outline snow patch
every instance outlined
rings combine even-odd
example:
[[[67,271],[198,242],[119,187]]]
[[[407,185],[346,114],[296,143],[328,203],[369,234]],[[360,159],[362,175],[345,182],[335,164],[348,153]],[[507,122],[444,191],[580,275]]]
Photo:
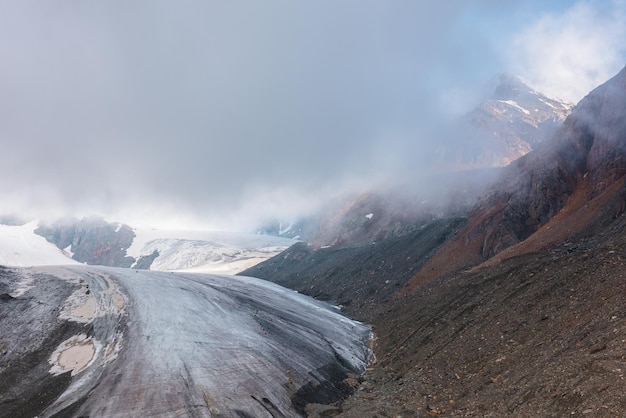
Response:
[[[70,258],[61,250],[34,232],[37,227],[37,220],[20,226],[0,225],[0,265],[20,267],[31,266],[56,265],[79,264]]]
[[[71,250],[72,246],[71,244],[64,248],[63,251],[67,257],[71,258],[75,255],[74,254]]]
[[[517,102],[510,100],[498,100],[499,102],[507,104],[515,108],[530,116],[531,112],[524,108],[520,106]]]

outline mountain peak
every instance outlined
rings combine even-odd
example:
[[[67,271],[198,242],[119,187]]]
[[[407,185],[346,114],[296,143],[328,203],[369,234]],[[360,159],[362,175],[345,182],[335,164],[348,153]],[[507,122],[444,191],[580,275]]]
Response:
[[[506,100],[515,99],[524,94],[535,93],[535,91],[530,87],[528,83],[519,76],[514,74],[504,72],[506,73],[500,73],[496,75],[490,84],[490,96],[495,99],[500,100]]]
[[[519,159],[505,168],[499,180],[479,201],[470,214],[465,228],[432,258],[414,278],[413,285],[424,283],[453,271],[477,265],[490,258],[498,256],[494,261],[547,247],[572,239],[597,234],[626,212],[626,142],[624,138],[626,127],[626,68],[612,78],[588,94],[573,110],[571,114],[548,141],[540,144],[538,150]]]
[[[464,124],[468,128],[464,130],[468,139],[468,148],[455,151],[456,159],[467,165],[489,167],[506,165],[527,153],[553,134],[571,112],[571,105],[550,98],[536,91],[520,76],[509,73],[498,73],[488,82],[484,91],[484,100],[474,109],[465,116]]]

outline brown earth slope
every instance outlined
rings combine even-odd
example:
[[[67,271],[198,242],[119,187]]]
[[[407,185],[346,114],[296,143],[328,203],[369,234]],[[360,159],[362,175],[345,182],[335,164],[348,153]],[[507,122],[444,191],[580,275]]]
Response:
[[[508,259],[492,267],[478,269],[421,288],[417,292],[390,303],[386,312],[374,321],[378,362],[372,365],[356,395],[337,407],[336,412],[344,417],[426,416],[541,417],[582,416],[610,417],[621,416],[626,409],[624,386],[626,369],[626,220],[623,216],[604,232],[592,239],[569,242],[552,250],[526,254]]]

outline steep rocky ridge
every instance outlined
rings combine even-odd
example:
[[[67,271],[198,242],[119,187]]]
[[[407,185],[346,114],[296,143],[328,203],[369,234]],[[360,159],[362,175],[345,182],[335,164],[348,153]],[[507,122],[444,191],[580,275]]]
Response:
[[[593,91],[579,103],[551,141],[540,144],[539,148],[506,167],[500,179],[481,199],[468,216],[468,223],[455,239],[447,243],[424,267],[411,283],[413,288],[444,275],[478,264],[527,239],[537,232],[541,235],[558,235],[560,239],[571,239],[578,236],[591,234],[609,223],[624,210],[626,190],[623,186],[626,172],[626,68],[616,76]],[[595,198],[607,203],[602,206],[604,216],[590,216],[586,222],[574,221],[566,223],[566,218],[580,216],[585,209],[594,204]],[[553,228],[549,222],[556,222]],[[562,216],[556,217],[563,210]],[[567,231],[562,230],[567,224]]]

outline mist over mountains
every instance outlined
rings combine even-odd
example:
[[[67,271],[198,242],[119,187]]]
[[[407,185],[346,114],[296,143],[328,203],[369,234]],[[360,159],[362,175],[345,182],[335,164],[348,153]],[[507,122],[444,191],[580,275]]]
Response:
[[[339,5],[327,0],[313,4],[294,4],[281,0],[275,8],[266,9],[247,0],[245,17],[236,6],[187,0],[186,7],[143,1],[131,7],[116,2],[72,8],[38,7],[20,3],[7,5],[1,17],[3,65],[0,88],[5,92],[0,123],[0,142],[8,150],[0,164],[1,213],[18,213],[29,219],[54,219],[69,215],[81,218],[95,213],[112,220],[172,229],[251,230],[270,216],[289,219],[344,191],[365,190],[375,184],[417,177],[433,159],[422,151],[462,137],[452,120],[479,102],[483,82],[497,72],[507,71],[524,76],[535,90],[573,103],[619,70],[623,64],[624,14],[620,2],[602,0],[497,4],[489,0],[466,3],[417,4],[406,0],[388,3],[348,1]],[[454,160],[460,144],[446,146],[444,157]],[[469,162],[478,153],[467,151]],[[490,159],[501,160],[500,151]]]
[[[0,15],[0,146],[0,283],[0,418],[127,416],[270,417],[621,416],[626,409],[624,389],[626,318],[626,4],[621,0],[585,0],[505,2],[323,1],[304,3],[280,0],[273,4],[185,1],[176,3],[139,1],[131,3],[6,4]]]
[[[624,405],[620,371],[622,343],[626,336],[624,290],[626,181],[626,68],[590,93],[559,123],[568,108],[504,77],[504,88],[478,108],[494,120],[494,126],[519,127],[506,131],[512,141],[499,141],[505,135],[492,135],[485,143],[494,144],[494,149],[517,153],[529,126],[537,130],[533,149],[504,167],[468,168],[460,158],[456,169],[433,175],[462,174],[431,203],[408,190],[398,194],[398,188],[345,196],[312,219],[266,227],[261,235],[231,237],[231,249],[190,236],[139,238],[140,230],[99,218],[65,220],[38,226],[9,220],[2,231],[32,231],[26,243],[50,244],[81,262],[127,267],[67,267],[13,268],[0,271],[1,306],[7,334],[20,327],[41,325],[39,315],[45,309],[71,313],[52,319],[46,330],[59,330],[59,338],[30,339],[4,345],[5,355],[17,360],[20,349],[28,352],[29,385],[18,385],[22,369],[4,368],[2,398],[12,412],[69,413],[161,409],[141,395],[128,398],[120,388],[121,403],[111,403],[96,390],[115,381],[115,365],[145,362],[144,354],[153,352],[172,365],[170,345],[141,343],[153,337],[175,345],[190,379],[202,377],[193,371],[214,368],[215,357],[194,356],[188,346],[171,343],[190,336],[196,342],[225,329],[220,321],[213,327],[179,326],[181,337],[172,337],[168,331],[176,318],[194,318],[210,306],[223,314],[225,308],[206,305],[208,288],[228,309],[229,330],[244,328],[253,335],[271,335],[266,345],[286,347],[267,351],[267,372],[247,372],[227,366],[235,386],[270,394],[241,398],[217,394],[214,378],[183,384],[191,403],[175,396],[180,412],[200,409],[209,416],[261,410],[309,416],[333,415],[348,417],[388,413],[409,415],[488,414],[519,416],[621,411]],[[250,278],[151,272],[144,269],[184,270],[200,259],[199,269],[221,257],[245,258],[245,244],[254,241],[250,247],[260,251],[270,242],[287,244],[270,250],[240,275],[258,277],[339,306],[345,314],[372,325],[377,339],[374,348],[377,360],[365,373],[367,327],[330,314],[329,323],[319,330],[311,319],[310,302],[305,298],[287,307],[270,301],[287,291]],[[285,373],[280,351],[316,352],[294,384],[292,367]],[[150,379],[153,363],[122,385],[136,391],[135,379]],[[169,396],[167,386],[149,384],[146,393]],[[305,243],[268,234],[289,235],[309,233]],[[41,406],[29,406],[43,389],[50,393]],[[51,362],[59,377],[49,377],[40,360]],[[46,291],[53,296],[49,303],[33,308]],[[172,310],[163,310],[175,297],[186,302]],[[541,102],[552,115],[525,107]],[[349,327],[348,343],[336,325]],[[61,356],[77,356],[71,369]],[[469,160],[496,165],[498,158]],[[311,344],[303,348],[296,342],[301,336]],[[16,305],[29,315],[14,315]],[[254,356],[266,357],[252,345]],[[224,341],[236,341],[237,332]],[[527,119],[534,114],[544,122]],[[242,308],[251,315],[240,318]],[[12,249],[10,238],[2,245]],[[91,302],[92,291],[100,302]],[[271,384],[259,386],[267,378]]]
[[[573,106],[547,97],[529,87],[520,77],[509,74],[497,74],[485,87],[485,99],[455,122],[454,132],[446,131],[448,135],[455,136],[453,140],[437,140],[431,148],[426,147],[416,162],[422,170],[411,171],[404,179],[396,179],[381,186],[373,186],[361,193],[344,194],[328,202],[309,218],[270,221],[259,228],[259,232],[299,238],[318,246],[375,242],[389,237],[402,235],[419,228],[435,219],[446,217],[465,216],[483,191],[497,176],[500,168],[526,154],[553,135],[570,113]]]
[[[317,247],[371,243],[417,230],[436,219],[465,216],[486,186],[492,182],[501,166],[525,154],[549,137],[562,122],[571,109],[570,105],[551,99],[534,90],[518,77],[510,74],[498,74],[485,87],[484,100],[456,121],[455,133],[460,139],[437,141],[432,148],[425,148],[415,163],[423,165],[417,178],[412,178],[413,171],[403,179],[395,179],[382,185],[373,184],[361,191],[343,192],[326,202],[314,202],[310,208],[303,208],[302,214],[295,213],[291,219],[272,219],[254,227],[250,232],[306,241]],[[243,270],[293,244],[287,240],[274,242],[254,243],[252,236],[244,243],[235,239],[236,234],[216,236],[211,234],[169,233],[154,234],[152,238],[130,251],[136,236],[131,227],[122,222],[109,222],[94,216],[82,218],[67,218],[41,222],[35,232],[68,254],[73,259],[86,264],[164,270],[207,270],[234,273]],[[17,219],[7,217],[7,224],[20,224]]]

